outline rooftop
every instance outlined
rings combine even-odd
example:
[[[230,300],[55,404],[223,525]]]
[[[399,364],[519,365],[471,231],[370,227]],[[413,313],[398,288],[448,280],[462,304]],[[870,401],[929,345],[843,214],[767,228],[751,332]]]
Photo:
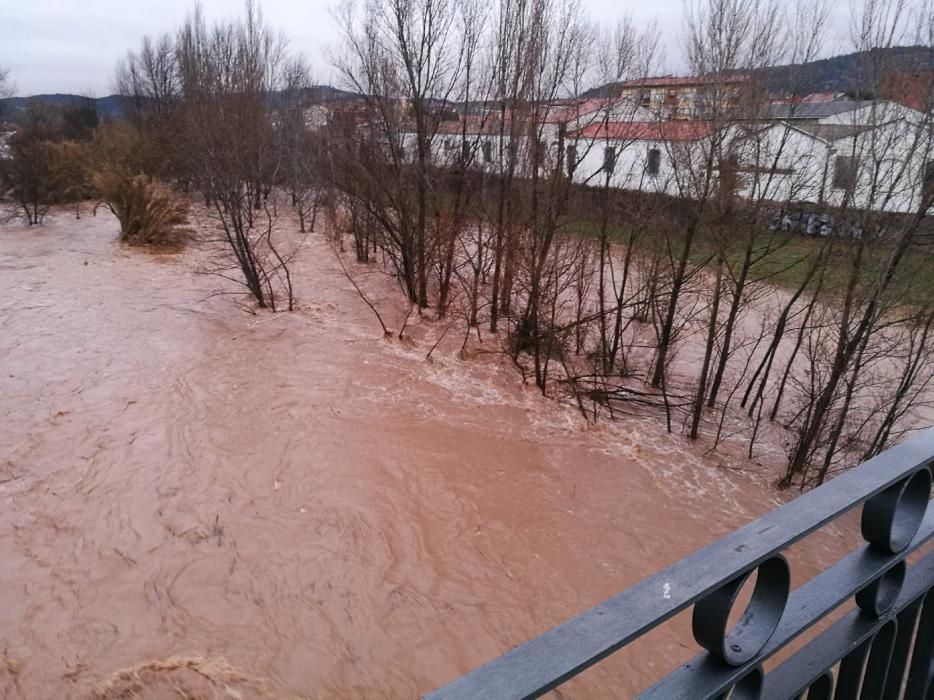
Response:
[[[617,83],[617,87],[659,87],[682,86],[691,86],[711,84],[745,83],[749,78],[748,74],[741,73],[732,73],[724,75],[717,75],[709,74],[698,76],[663,76],[632,79]]]
[[[839,99],[834,101],[824,102],[811,102],[799,104],[791,104],[783,102],[772,103],[768,106],[767,113],[768,118],[777,119],[820,119],[851,111],[872,105],[874,101],[866,100]]]
[[[812,134],[827,141],[834,141],[845,138],[850,137],[871,129],[877,125],[850,125],[828,124],[819,124],[802,127],[802,130]]]
[[[692,121],[660,121],[656,122],[615,122],[607,124],[594,124],[586,127],[577,132],[577,136],[584,138],[621,140],[668,141],[696,141],[706,137],[713,133],[717,127],[712,122]]]

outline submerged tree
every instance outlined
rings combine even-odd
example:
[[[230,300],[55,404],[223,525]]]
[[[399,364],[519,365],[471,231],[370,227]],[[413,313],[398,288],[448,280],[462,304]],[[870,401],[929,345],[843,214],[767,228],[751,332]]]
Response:
[[[794,422],[797,438],[791,450],[782,485],[790,485],[796,477],[802,485],[821,484],[841,457],[854,453],[872,454],[886,447],[888,430],[876,431],[875,438],[865,441],[865,426],[857,418],[874,370],[883,362],[894,363],[903,381],[888,384],[896,406],[912,391],[901,385],[906,378],[913,381],[919,377],[911,368],[919,352],[917,341],[927,344],[927,332],[918,334],[911,327],[926,327],[926,307],[919,316],[903,313],[900,309],[917,302],[911,298],[913,249],[934,200],[934,192],[927,184],[927,166],[934,156],[930,110],[908,119],[899,118],[900,110],[888,102],[872,102],[867,128],[849,139],[841,155],[856,165],[850,178],[840,185],[837,209],[847,226],[841,233],[850,238],[838,260],[842,277],[842,291],[836,303],[824,314],[828,325],[825,343],[806,354],[812,370],[807,403]],[[910,23],[905,4],[894,2],[868,2],[854,21],[856,46],[863,51],[860,82],[868,91],[879,87],[891,69],[882,53],[870,49],[895,45]],[[884,213],[898,201],[910,203],[910,212],[896,218]],[[928,14],[918,26],[930,40],[933,19]],[[892,343],[909,343],[905,352],[894,350]]]
[[[41,224],[53,205],[70,201],[79,194],[79,186],[87,181],[87,176],[83,168],[83,152],[62,142],[63,137],[61,115],[58,111],[40,102],[33,100],[27,104],[21,127],[12,136],[9,143],[9,159],[4,161],[0,176],[15,205],[15,212],[31,225]]]
[[[345,50],[336,63],[345,84],[361,94],[366,111],[355,147],[345,151],[334,161],[337,188],[347,197],[355,199],[355,207],[365,209],[381,229],[380,244],[389,257],[410,301],[422,308],[429,306],[429,282],[438,249],[436,219],[440,194],[436,189],[434,157],[444,107],[455,95],[465,70],[464,59],[471,51],[469,34],[458,32],[460,18],[468,9],[468,3],[458,0],[393,0],[387,3],[368,3],[360,14],[353,5],[345,4],[340,15]]]
[[[10,77],[10,70],[0,65],[0,100],[4,100],[12,96],[13,92],[13,86]],[[2,115],[3,105],[0,105],[0,118]]]

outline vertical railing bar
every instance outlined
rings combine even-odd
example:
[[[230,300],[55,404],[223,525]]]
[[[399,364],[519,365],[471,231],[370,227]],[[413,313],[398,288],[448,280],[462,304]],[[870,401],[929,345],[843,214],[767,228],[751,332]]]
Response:
[[[905,680],[906,669],[917,625],[920,610],[924,599],[920,597],[897,614],[898,630],[885,689],[882,695],[882,700],[899,700]]]
[[[843,656],[867,642],[883,624],[903,610],[923,598],[934,583],[934,551],[909,569],[903,588],[892,611],[881,618],[874,618],[859,610],[853,610],[812,639],[767,675],[762,700],[784,700],[805,688],[827,669],[833,667]],[[853,700],[857,695],[845,700]]]
[[[860,700],[878,700],[882,696],[890,666],[896,634],[898,629],[897,615],[885,623],[871,639],[868,658],[865,669],[860,696]]]
[[[835,700],[855,700],[860,697],[860,689],[866,662],[868,656],[871,639],[866,639],[853,650],[846,654],[841,661],[838,674]]]
[[[925,700],[925,695],[929,685],[932,661],[932,654],[934,654],[934,588],[930,588],[924,597],[923,605],[918,624],[904,695],[904,700]]]

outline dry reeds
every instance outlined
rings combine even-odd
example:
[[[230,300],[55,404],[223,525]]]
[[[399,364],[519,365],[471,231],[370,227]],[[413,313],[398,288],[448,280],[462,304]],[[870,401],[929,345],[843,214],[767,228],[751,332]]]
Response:
[[[106,170],[95,174],[95,185],[103,200],[118,219],[121,227],[120,239],[132,245],[164,246],[181,244],[191,233],[185,227],[188,221],[188,204],[177,196],[167,187],[143,175],[129,175],[118,170]]]

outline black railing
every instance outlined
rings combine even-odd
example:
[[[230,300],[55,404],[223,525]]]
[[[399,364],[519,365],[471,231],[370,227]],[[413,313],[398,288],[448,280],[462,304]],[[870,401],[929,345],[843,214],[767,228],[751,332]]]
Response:
[[[553,689],[693,604],[692,634],[704,651],[638,696],[654,700],[700,700],[705,698],[830,699],[933,700],[934,688],[934,552],[909,567],[905,559],[931,539],[934,529],[934,507],[929,506],[934,458],[934,428],[875,457],[730,534],[651,577],[426,696],[427,700],[535,698]],[[862,503],[861,532],[867,543],[791,592],[789,567],[781,551]],[[856,607],[807,642],[797,651],[765,675],[762,664],[793,640],[852,598]],[[744,613],[730,630],[726,629],[731,610],[745,581],[756,570],[756,582]]]

